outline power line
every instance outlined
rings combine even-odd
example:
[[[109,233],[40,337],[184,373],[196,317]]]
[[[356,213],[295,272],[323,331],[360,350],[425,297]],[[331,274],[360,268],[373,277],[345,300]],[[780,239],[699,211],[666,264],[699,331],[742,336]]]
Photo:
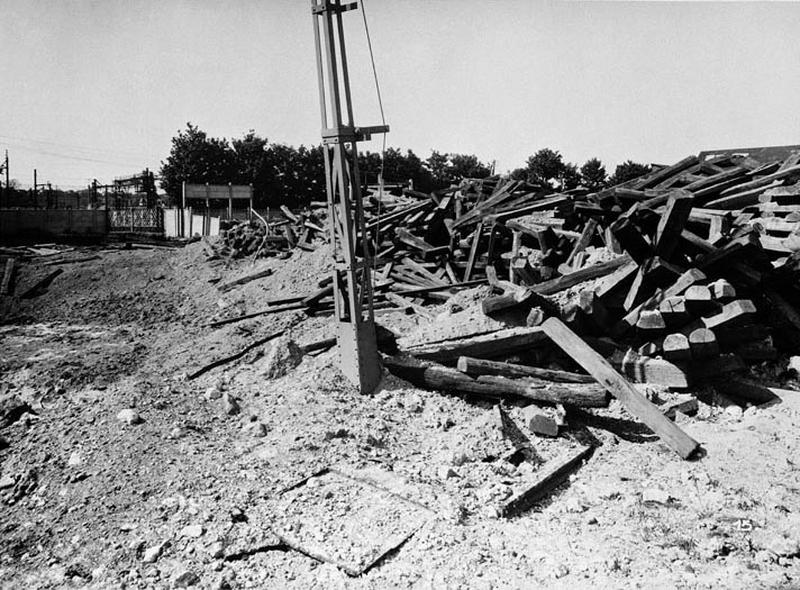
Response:
[[[137,167],[141,166],[141,162],[136,163],[106,160],[95,158],[86,157],[74,155],[70,155],[33,148],[17,145],[14,148],[21,150],[48,156],[79,161],[116,165],[130,167]]]
[[[101,148],[55,141],[0,134],[0,140],[20,141],[32,144],[39,144],[62,148],[67,148],[72,151],[87,152],[91,152],[104,154],[109,153],[109,149]],[[127,150],[121,150],[117,149],[112,152],[124,157],[141,158],[155,158],[151,155],[145,155],[144,153]]]

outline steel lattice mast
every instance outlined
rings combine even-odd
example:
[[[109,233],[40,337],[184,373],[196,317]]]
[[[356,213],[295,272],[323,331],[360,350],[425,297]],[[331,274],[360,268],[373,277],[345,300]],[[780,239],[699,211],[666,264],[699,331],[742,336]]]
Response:
[[[320,99],[323,150],[325,164],[330,240],[335,260],[333,288],[338,347],[342,371],[364,394],[373,391],[380,379],[382,369],[376,343],[371,276],[371,255],[367,247],[358,164],[357,142],[370,139],[371,134],[388,132],[388,126],[356,127],[354,123],[342,18],[342,13],[357,8],[357,3],[342,4],[340,0],[312,0],[312,6]]]

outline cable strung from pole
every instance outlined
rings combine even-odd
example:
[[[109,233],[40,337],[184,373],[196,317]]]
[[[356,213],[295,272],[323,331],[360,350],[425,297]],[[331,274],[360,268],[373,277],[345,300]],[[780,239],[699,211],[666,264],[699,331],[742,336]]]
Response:
[[[381,119],[381,123],[384,127],[386,123],[380,88],[374,57],[368,23],[365,10],[365,0],[361,0],[360,4],[365,30],[373,76]],[[386,143],[386,135],[385,131],[382,135],[381,160],[379,178],[379,185],[378,206],[376,236],[376,251],[373,260],[373,271],[376,270],[378,249],[380,246],[380,219],[382,212],[382,202],[384,190],[384,179]]]

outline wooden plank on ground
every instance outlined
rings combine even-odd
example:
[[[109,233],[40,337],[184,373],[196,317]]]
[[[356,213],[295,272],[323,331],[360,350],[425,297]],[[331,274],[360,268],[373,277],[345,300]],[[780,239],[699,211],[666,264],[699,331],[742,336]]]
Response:
[[[410,300],[403,297],[395,293],[386,293],[385,295],[386,299],[398,307],[402,309],[410,308],[418,315],[426,319],[432,319],[433,315],[422,306],[416,304]]]
[[[568,476],[579,464],[590,456],[593,450],[592,446],[581,446],[563,455],[550,461],[539,467],[535,474],[532,482],[527,483],[524,489],[514,494],[504,502],[499,511],[502,517],[511,517],[527,509],[563,482]]]
[[[222,292],[226,292],[231,290],[238,286],[263,278],[270,276],[273,272],[272,269],[265,269],[258,272],[250,274],[228,282],[217,285],[218,290]]]
[[[250,344],[238,352],[214,361],[198,369],[187,375],[187,379],[192,380],[213,369],[243,357],[249,352],[271,340],[275,339],[283,334],[286,330],[279,330]]]
[[[500,399],[521,397],[533,401],[554,404],[562,403],[580,407],[606,407],[608,403],[607,394],[599,384],[575,384],[545,383],[539,380],[524,378],[512,379],[496,376],[483,376],[475,379],[453,368],[435,364],[420,362],[413,357],[394,357],[384,357],[384,366],[389,372],[418,386],[448,392],[463,394],[475,394]]]
[[[699,444],[666,418],[656,406],[650,402],[623,377],[601,356],[596,352],[557,318],[549,318],[540,326],[547,336],[619,400],[628,411],[644,423],[681,457],[686,459],[693,455]]]

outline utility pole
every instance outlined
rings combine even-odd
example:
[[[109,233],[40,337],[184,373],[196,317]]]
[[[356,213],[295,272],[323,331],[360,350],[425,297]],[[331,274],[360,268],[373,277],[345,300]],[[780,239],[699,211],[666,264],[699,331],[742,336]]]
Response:
[[[358,128],[354,123],[342,18],[342,13],[357,8],[357,3],[342,4],[341,0],[311,0],[314,29],[321,115],[323,148],[326,177],[330,240],[334,255],[333,290],[338,346],[342,372],[364,393],[372,393],[381,378],[382,369],[376,342],[371,275],[371,256],[367,246],[358,163],[357,142],[370,139],[371,134],[388,132],[388,126]]]

